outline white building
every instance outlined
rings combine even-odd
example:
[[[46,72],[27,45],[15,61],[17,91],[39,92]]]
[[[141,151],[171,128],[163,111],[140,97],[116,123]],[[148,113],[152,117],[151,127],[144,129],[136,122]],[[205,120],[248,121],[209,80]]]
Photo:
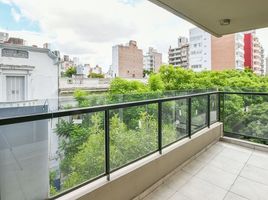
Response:
[[[77,66],[80,64],[80,59],[78,57],[74,57],[73,60],[74,65]]]
[[[80,65],[82,64],[76,66],[77,74],[77,75],[81,75],[85,78],[87,78],[88,74],[89,76],[90,66],[86,64],[87,65]]]
[[[4,42],[8,41],[9,35],[9,34],[4,32],[0,32],[0,43],[4,43]]]
[[[211,70],[211,35],[208,33],[198,28],[192,28],[194,29],[190,29],[190,36],[189,47],[190,45],[189,54],[189,65],[192,70],[199,72],[205,70]]]
[[[217,38],[202,30],[198,28],[194,28],[190,30],[190,68],[195,71],[198,72],[206,70],[213,70],[218,71],[235,69],[240,70],[244,70],[244,38],[242,33],[231,34],[223,37]]]
[[[58,138],[54,132],[55,125],[58,119],[54,120],[42,120],[17,124],[10,126],[4,126],[0,128],[0,192],[0,199],[45,199],[49,190],[46,186],[48,185],[49,167],[53,168],[58,168],[58,164],[55,158],[58,147]],[[49,49],[31,47],[11,44],[0,44],[0,117],[10,117],[24,115],[43,113],[58,109],[58,58]],[[21,182],[26,176],[29,181],[27,183]]]
[[[162,54],[157,52],[157,50],[151,47],[147,50],[149,51],[144,56],[143,58],[144,70],[152,71],[153,72],[158,72],[162,64]]]
[[[179,37],[178,40],[178,47],[174,48],[170,48],[168,53],[169,63],[170,64],[176,67],[190,68],[189,67],[189,43],[188,38],[184,37]]]
[[[11,106],[17,106],[19,102],[32,102],[31,106],[32,105],[38,105],[33,102],[48,99],[49,103],[50,110],[57,110],[58,108],[57,104],[58,92],[58,69],[57,56],[47,49],[24,46],[9,44],[0,44],[0,49],[1,53],[0,60],[0,102],[3,102],[2,107],[7,102],[10,106],[13,101],[15,103]]]
[[[258,37],[254,34],[253,41],[253,70],[256,74],[261,75],[263,75],[264,69],[263,61],[264,57],[264,51],[262,46],[260,42]]]

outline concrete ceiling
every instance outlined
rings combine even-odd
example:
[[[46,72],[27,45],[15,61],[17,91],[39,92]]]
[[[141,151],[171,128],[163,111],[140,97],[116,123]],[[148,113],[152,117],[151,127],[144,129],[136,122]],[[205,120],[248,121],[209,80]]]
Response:
[[[268,27],[268,0],[148,0],[158,5],[180,17],[207,31],[215,36],[219,37],[223,35],[239,32],[251,30],[261,28]],[[230,25],[221,25],[221,19],[230,19]]]

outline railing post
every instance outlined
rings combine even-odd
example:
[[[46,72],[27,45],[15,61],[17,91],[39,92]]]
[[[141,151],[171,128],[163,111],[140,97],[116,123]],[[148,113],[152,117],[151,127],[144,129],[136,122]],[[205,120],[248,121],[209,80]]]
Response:
[[[105,172],[107,176],[107,180],[110,181],[110,134],[109,117],[109,110],[105,110]]]
[[[210,110],[211,112],[210,105],[210,96],[211,98],[210,94],[208,94],[207,105],[207,125],[209,129],[210,127]]]
[[[219,92],[218,95],[218,121],[221,121],[221,92]]]
[[[191,117],[192,107],[192,99],[190,96],[188,99],[188,119],[187,123],[188,121],[187,125],[188,135],[191,140],[191,121],[192,115]]]
[[[158,149],[160,154],[162,154],[162,102],[158,102]]]

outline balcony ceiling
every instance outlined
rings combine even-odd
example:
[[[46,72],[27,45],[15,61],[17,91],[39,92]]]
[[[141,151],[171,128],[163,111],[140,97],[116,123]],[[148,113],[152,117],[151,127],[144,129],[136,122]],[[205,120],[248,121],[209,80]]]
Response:
[[[261,28],[268,27],[268,14],[267,10],[268,6],[268,0],[148,0],[158,5],[180,17],[207,31],[215,36],[219,37],[228,34],[256,29]],[[221,25],[220,21],[223,19],[229,19],[231,20],[229,25]]]

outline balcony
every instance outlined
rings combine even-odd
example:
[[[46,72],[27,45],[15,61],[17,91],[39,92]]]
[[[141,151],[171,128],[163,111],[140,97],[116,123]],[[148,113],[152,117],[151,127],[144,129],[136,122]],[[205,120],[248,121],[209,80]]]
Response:
[[[241,147],[241,144],[246,145],[240,142],[240,145],[228,143],[224,140],[211,145],[201,153],[195,156],[174,171],[151,188],[142,194],[140,199],[149,200],[195,200],[205,200],[209,199],[218,200],[226,200],[267,199],[268,191],[268,176],[267,171],[268,155],[267,151],[255,150],[257,149]]]
[[[200,199],[204,194],[204,199],[222,199],[226,196],[237,195],[251,199],[252,191],[243,188],[249,187],[264,190],[259,195],[268,191],[265,180],[267,172],[263,164],[266,160],[266,146],[241,140],[249,140],[261,143],[267,144],[266,113],[265,109],[268,93],[224,92],[214,92],[177,94],[171,97],[163,96],[159,99],[159,94],[146,95],[147,100],[63,111],[36,114],[32,115],[0,119],[0,177],[1,199],[5,200],[14,199],[65,199],[130,199],[134,198],[157,199],[159,194],[162,200],[171,198]],[[259,166],[262,176],[253,173]],[[235,146],[226,142],[236,143]],[[263,159],[257,157],[263,155]],[[182,182],[186,184],[177,184]]]

